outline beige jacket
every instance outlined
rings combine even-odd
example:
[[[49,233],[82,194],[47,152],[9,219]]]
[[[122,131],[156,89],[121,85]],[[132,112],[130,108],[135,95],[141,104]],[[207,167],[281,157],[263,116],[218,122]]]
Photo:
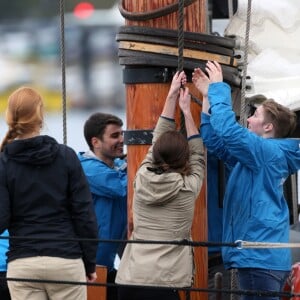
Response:
[[[147,166],[152,166],[152,146],[137,172],[134,184],[133,215],[134,227],[131,239],[136,240],[174,240],[191,239],[191,229],[194,212],[195,201],[199,195],[204,175],[204,153],[202,141],[200,137],[189,139],[191,175],[186,176],[176,173],[165,173],[158,175],[148,170]],[[117,274],[116,282],[120,284],[185,287],[191,286],[193,279],[193,252],[191,247],[185,246],[150,244],[140,244],[128,243],[123,254]],[[163,132],[175,129],[175,122],[161,117],[154,132],[153,144]]]

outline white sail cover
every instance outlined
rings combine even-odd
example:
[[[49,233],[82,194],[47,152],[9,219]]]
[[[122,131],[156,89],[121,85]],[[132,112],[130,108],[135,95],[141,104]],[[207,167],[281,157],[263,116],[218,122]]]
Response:
[[[250,91],[246,91],[246,97],[250,97],[257,94],[263,94],[268,98],[272,98],[284,105],[296,110],[300,110],[300,0],[252,0],[251,5],[251,10],[249,39],[248,60],[247,75],[251,77],[253,87]],[[243,46],[245,42],[248,0],[238,0],[238,11],[231,17],[223,35],[232,35],[239,36]]]

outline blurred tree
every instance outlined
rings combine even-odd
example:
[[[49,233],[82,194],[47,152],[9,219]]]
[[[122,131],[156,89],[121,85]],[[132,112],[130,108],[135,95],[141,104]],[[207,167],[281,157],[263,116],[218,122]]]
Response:
[[[3,21],[31,17],[49,17],[57,15],[59,12],[60,0],[25,0],[21,1],[11,0],[0,0],[0,22]],[[92,3],[96,9],[110,8],[119,1],[115,0],[85,0],[88,2]],[[83,1],[81,0],[64,0],[65,6],[65,12],[71,12],[78,3]]]

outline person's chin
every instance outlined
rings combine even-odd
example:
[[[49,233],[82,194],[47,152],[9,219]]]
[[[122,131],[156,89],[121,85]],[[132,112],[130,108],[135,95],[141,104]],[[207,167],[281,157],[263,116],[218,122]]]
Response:
[[[118,153],[116,157],[119,158],[124,159],[126,156],[127,155],[122,152],[124,151],[122,151]]]

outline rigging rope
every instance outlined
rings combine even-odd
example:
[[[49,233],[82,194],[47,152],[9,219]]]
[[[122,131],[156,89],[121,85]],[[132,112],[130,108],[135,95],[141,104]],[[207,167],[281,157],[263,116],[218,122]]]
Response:
[[[184,41],[184,0],[179,0],[178,11],[178,70],[180,73],[183,69],[183,59]]]
[[[251,7],[251,0],[248,0],[247,14],[246,27],[245,39],[244,52],[244,56],[243,71],[241,85],[241,95],[240,120],[240,124],[245,127],[247,126],[246,105],[245,97],[246,87],[246,82],[247,70],[248,62],[249,40],[250,29]],[[232,268],[230,272],[231,276],[231,289],[238,289],[238,285],[237,270]],[[230,300],[235,300],[239,299],[239,295],[231,294]]]
[[[179,0],[178,5],[178,66],[177,68],[180,73],[183,69],[183,60],[184,40],[184,0]],[[186,129],[184,116],[182,111],[180,109],[180,131],[185,137],[186,135]]]
[[[64,19],[64,0],[60,0],[60,21],[61,37],[60,41],[61,45],[61,62],[62,82],[62,103],[63,123],[63,143],[67,145],[67,136],[66,115],[66,84],[65,63],[65,37],[64,32],[65,34]]]
[[[237,246],[238,244],[237,249],[248,249],[253,248],[257,249],[270,248],[300,248],[300,243],[281,243],[263,242],[254,242],[238,240],[236,242]]]
[[[248,62],[249,41],[250,28],[251,12],[251,4],[252,0],[248,0],[247,14],[246,27],[244,56],[243,76],[242,76],[241,97],[241,101],[240,120],[240,124],[245,127],[246,127],[247,123],[246,108],[245,94],[246,90],[246,81]]]
[[[82,238],[68,238],[46,237],[22,236],[0,236],[0,240],[6,240],[29,241],[39,241],[74,242],[112,243],[139,244],[146,244],[173,245],[183,246],[198,247],[228,247],[235,248],[239,250],[254,248],[258,249],[269,248],[300,248],[300,243],[290,243],[268,242],[261,242],[249,241],[237,240],[231,243],[225,242],[196,241],[189,240],[185,239],[179,240],[134,240],[104,239]]]
[[[234,291],[225,289],[212,289],[202,288],[184,287],[154,286],[150,287],[157,290],[171,290],[183,291],[204,293],[208,293],[213,292],[213,293],[232,294],[240,295],[257,296],[264,296],[280,298],[283,297],[289,298],[294,297],[299,297],[300,295],[299,293],[291,292],[281,292],[262,290],[238,290]],[[23,278],[7,277],[5,278],[0,278],[0,282],[3,281],[28,282],[37,283],[64,284],[73,285],[87,286],[98,287],[126,287],[130,286],[131,288],[140,289],[146,289],[150,286],[127,284],[122,284],[95,282],[77,281],[63,280],[52,280],[29,278]]]
[[[183,55],[184,49],[184,7],[187,6],[187,5],[184,0],[179,0],[178,5],[178,36],[177,40],[178,44],[178,64],[177,68],[180,73],[183,70],[184,62],[183,58],[184,54]],[[180,130],[186,137],[186,130],[184,118],[182,111],[180,113]],[[202,102],[190,93],[191,97],[192,101],[193,101],[199,105],[202,106]]]

